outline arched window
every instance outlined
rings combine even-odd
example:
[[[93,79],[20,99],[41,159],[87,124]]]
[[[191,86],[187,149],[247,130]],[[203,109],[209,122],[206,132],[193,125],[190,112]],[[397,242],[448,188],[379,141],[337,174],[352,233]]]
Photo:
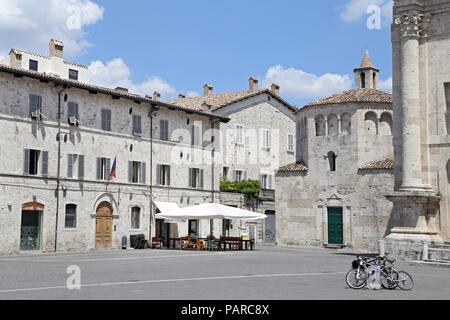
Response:
[[[337,157],[335,153],[331,151],[330,151],[327,156],[328,156],[329,164],[329,170],[333,172],[337,171],[336,170],[336,159]]]
[[[373,112],[367,112],[365,115],[365,134],[368,135],[377,135],[377,115]]]
[[[339,130],[338,119],[337,115],[333,114],[330,114],[328,117],[328,135],[331,136],[335,136],[339,134]]]
[[[365,73],[361,73],[361,88],[365,88],[366,87],[366,83],[365,79],[366,81],[365,77]]]
[[[139,207],[133,207],[131,210],[131,228],[134,229],[140,229],[140,216],[141,208]]]
[[[392,117],[390,113],[389,113],[386,112],[382,114],[380,118],[379,129],[379,134],[382,135],[392,135],[392,130],[393,122]]]
[[[323,115],[319,115],[315,117],[316,132],[316,136],[324,136],[325,134],[325,119]]]
[[[341,115],[341,133],[344,135],[350,135],[351,133],[351,118],[349,113],[345,113]]]
[[[65,228],[76,228],[77,226],[77,205],[73,204],[68,204],[66,205],[65,216]]]

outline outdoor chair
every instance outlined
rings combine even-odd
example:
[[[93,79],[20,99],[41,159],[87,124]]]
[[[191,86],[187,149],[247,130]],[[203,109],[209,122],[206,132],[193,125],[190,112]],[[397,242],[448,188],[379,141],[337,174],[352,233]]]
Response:
[[[153,249],[157,248],[161,248],[162,250],[163,246],[163,238],[153,237],[152,240],[152,247]]]

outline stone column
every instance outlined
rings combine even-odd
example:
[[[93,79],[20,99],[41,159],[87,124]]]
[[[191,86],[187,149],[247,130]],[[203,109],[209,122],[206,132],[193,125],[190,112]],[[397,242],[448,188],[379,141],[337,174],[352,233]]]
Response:
[[[400,36],[401,40],[400,51],[400,72],[401,84],[399,92],[399,103],[398,107],[401,111],[402,117],[402,160],[402,181],[401,190],[424,190],[428,188],[422,183],[422,173],[420,123],[421,118],[420,93],[419,41],[423,32],[422,22],[424,19],[423,15],[414,12],[409,15],[404,15],[395,19],[395,24],[400,26]]]

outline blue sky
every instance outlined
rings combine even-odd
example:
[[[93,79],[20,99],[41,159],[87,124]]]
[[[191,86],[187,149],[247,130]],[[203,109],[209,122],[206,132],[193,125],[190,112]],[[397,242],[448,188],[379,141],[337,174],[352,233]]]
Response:
[[[270,86],[271,81],[281,82],[281,94],[288,102],[302,106],[310,101],[353,87],[353,71],[361,62],[365,49],[369,51],[375,66],[381,70],[380,78],[389,82],[392,67],[391,56],[389,4],[389,0],[327,0],[311,1],[289,0],[270,1],[242,0],[213,1],[199,0],[139,0],[129,1],[95,0],[61,0],[69,5],[82,7],[82,25],[78,33],[68,29],[64,22],[44,15],[42,19],[49,20],[41,30],[39,40],[26,38],[7,22],[13,17],[18,18],[17,10],[22,9],[23,19],[33,20],[22,6],[23,0],[12,1],[10,13],[0,24],[1,53],[7,53],[7,48],[16,47],[47,54],[49,37],[61,37],[66,46],[66,57],[70,60],[93,67],[91,80],[106,86],[122,85],[142,94],[152,94],[154,89],[162,92],[164,100],[176,96],[181,92],[189,95],[202,94],[206,81],[214,86],[214,92],[228,92],[248,89],[248,78],[255,75],[260,81],[260,87]],[[380,29],[369,30],[365,21],[371,16],[364,11],[371,4],[380,5],[384,19]],[[41,9],[47,5],[52,9],[54,1],[42,0]],[[9,36],[16,31],[16,36],[5,38],[7,30]],[[389,85],[385,84],[383,89],[389,91]],[[59,11],[67,9],[60,4]]]

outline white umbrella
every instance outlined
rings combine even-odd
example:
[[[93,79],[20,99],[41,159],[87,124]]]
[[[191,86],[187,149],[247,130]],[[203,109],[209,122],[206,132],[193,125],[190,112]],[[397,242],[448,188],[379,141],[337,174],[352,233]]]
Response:
[[[173,210],[158,214],[159,218],[168,219],[219,219],[242,220],[261,220],[267,218],[266,215],[250,211],[214,203],[205,203],[199,205],[188,207],[182,208],[177,210]]]

